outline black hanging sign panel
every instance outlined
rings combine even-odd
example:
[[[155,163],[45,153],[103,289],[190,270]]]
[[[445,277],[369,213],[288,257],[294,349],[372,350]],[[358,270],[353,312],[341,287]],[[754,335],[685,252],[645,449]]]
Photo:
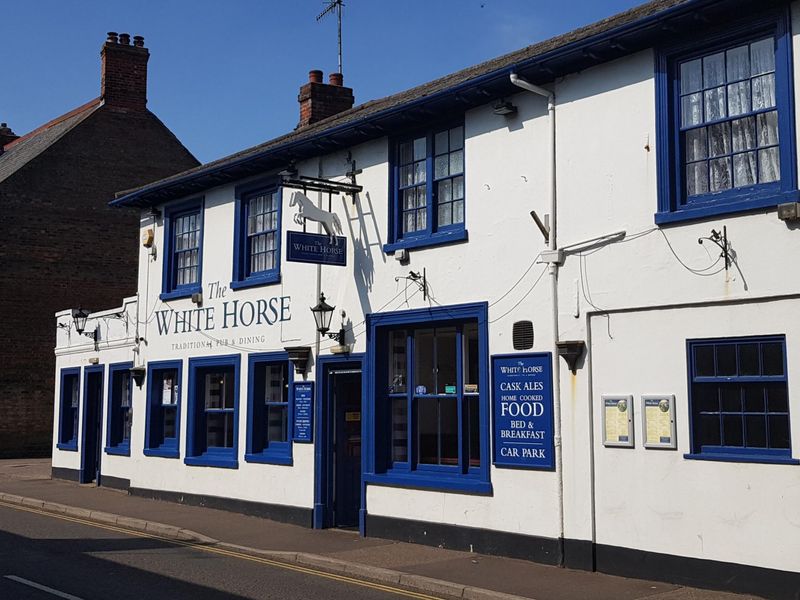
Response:
[[[333,236],[292,231],[287,231],[287,261],[340,266],[346,266],[347,246],[347,238],[340,236]]]

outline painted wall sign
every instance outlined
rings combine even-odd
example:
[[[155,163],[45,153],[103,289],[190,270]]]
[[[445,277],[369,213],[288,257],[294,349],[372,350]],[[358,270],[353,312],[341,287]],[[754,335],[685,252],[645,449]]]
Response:
[[[496,466],[547,469],[555,468],[553,425],[552,362],[551,353],[537,353],[496,356],[492,357],[494,425],[494,462]]]
[[[326,235],[306,233],[295,231],[287,231],[287,261],[338,266],[346,266],[347,246],[347,238],[339,236],[330,237]]]
[[[294,384],[294,413],[293,436],[294,441],[299,442],[312,442],[313,438],[313,382],[299,382]]]
[[[603,433],[603,442],[605,446],[614,447],[634,447],[633,424],[633,395],[605,395],[601,397],[602,403]]]
[[[244,327],[269,326],[291,319],[291,296],[277,296],[269,298],[260,298],[254,301],[237,300],[225,300],[229,288],[217,282],[210,282],[206,287],[205,300],[209,302],[218,301],[218,304],[182,310],[177,310],[170,308],[154,311],[158,334],[162,336],[178,334]],[[197,342],[199,348],[208,343]]]

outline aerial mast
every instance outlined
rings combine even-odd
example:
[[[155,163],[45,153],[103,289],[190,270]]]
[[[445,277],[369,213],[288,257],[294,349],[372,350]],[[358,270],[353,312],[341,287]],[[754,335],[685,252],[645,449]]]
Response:
[[[343,0],[327,0],[326,7],[315,19],[319,21],[329,14],[336,12],[338,24],[338,72],[343,75],[342,56],[342,16]]]

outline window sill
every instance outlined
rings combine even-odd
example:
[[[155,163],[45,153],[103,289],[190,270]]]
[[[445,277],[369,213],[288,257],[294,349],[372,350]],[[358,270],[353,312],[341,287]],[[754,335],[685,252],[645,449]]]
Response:
[[[77,452],[78,448],[77,446],[77,442],[73,443],[57,443],[57,449],[65,451],[72,451]]]
[[[659,212],[655,214],[654,220],[657,225],[664,225],[668,224],[714,217],[721,215],[732,214],[764,209],[773,208],[782,203],[796,201],[798,197],[798,191],[777,193],[759,197],[751,197],[747,199],[729,202],[709,203],[704,205],[667,212]]]
[[[191,466],[199,466],[225,468],[238,469],[238,461],[234,458],[224,458],[217,456],[199,455],[201,456],[189,456],[184,459],[184,464]]]
[[[468,241],[468,233],[466,229],[455,229],[442,232],[438,232],[429,236],[422,237],[405,240],[402,239],[392,243],[385,244],[383,248],[386,254],[394,254],[395,251],[402,249],[413,249],[430,247],[460,242],[464,241]]]
[[[163,301],[191,297],[192,294],[201,292],[202,288],[199,284],[197,285],[167,292],[163,292],[159,295],[159,299]]]
[[[119,445],[117,446],[108,446],[104,448],[105,453],[111,455],[126,456],[130,456],[130,449],[129,445]]]
[[[402,475],[388,474],[363,474],[363,482],[384,486],[449,492],[457,492],[480,495],[491,495],[493,491],[492,484],[487,481],[478,480],[465,476],[450,477],[436,476],[429,474]]]
[[[242,280],[230,281],[230,289],[235,290],[244,289],[273,284],[280,283],[281,279],[280,272],[263,275],[252,276]]]
[[[179,451],[175,449],[157,448],[145,448],[143,452],[145,456],[155,457],[172,458],[180,458]]]
[[[787,457],[781,457],[762,455],[755,455],[733,454],[718,453],[698,454],[687,453],[683,455],[685,459],[727,462],[749,463],[799,465],[800,460]]]
[[[261,453],[249,453],[245,454],[245,461],[249,463],[270,464],[289,466],[293,466],[293,459],[291,456],[283,455],[271,454],[265,452]]]

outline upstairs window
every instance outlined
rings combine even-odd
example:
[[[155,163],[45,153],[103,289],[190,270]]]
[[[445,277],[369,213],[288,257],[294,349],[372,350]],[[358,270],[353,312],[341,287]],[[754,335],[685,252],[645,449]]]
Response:
[[[787,194],[796,189],[795,178],[789,43],[784,19],[773,17],[726,37],[711,35],[695,46],[683,46],[679,51],[668,51],[661,56],[661,67],[657,79],[659,118],[664,126],[659,130],[665,134],[659,138],[659,178],[660,210],[656,220],[663,222],[771,206],[787,200]]]
[[[690,393],[692,429],[692,457],[739,461],[785,461],[791,459],[789,406],[785,340],[784,336],[707,340],[691,340],[687,343],[690,369]]]
[[[166,300],[188,296],[201,290],[202,254],[202,201],[198,200],[165,211],[165,251],[163,281],[161,299]]]
[[[463,124],[454,127],[440,128],[396,142],[394,151],[392,222],[390,226],[390,242],[385,249],[390,252],[402,248],[422,247],[466,239],[465,223],[464,134]]]
[[[62,369],[60,379],[59,423],[57,447],[62,450],[77,450],[78,444],[77,440],[79,429],[80,383],[80,368]]]
[[[129,369],[133,366],[132,363],[121,363],[109,366],[109,376],[110,380],[107,415],[107,440],[105,452],[111,454],[129,455],[132,424],[132,399],[133,395],[131,375]]]
[[[280,282],[281,192],[272,182],[257,182],[236,188],[236,206],[233,278],[230,286],[234,289]]]

